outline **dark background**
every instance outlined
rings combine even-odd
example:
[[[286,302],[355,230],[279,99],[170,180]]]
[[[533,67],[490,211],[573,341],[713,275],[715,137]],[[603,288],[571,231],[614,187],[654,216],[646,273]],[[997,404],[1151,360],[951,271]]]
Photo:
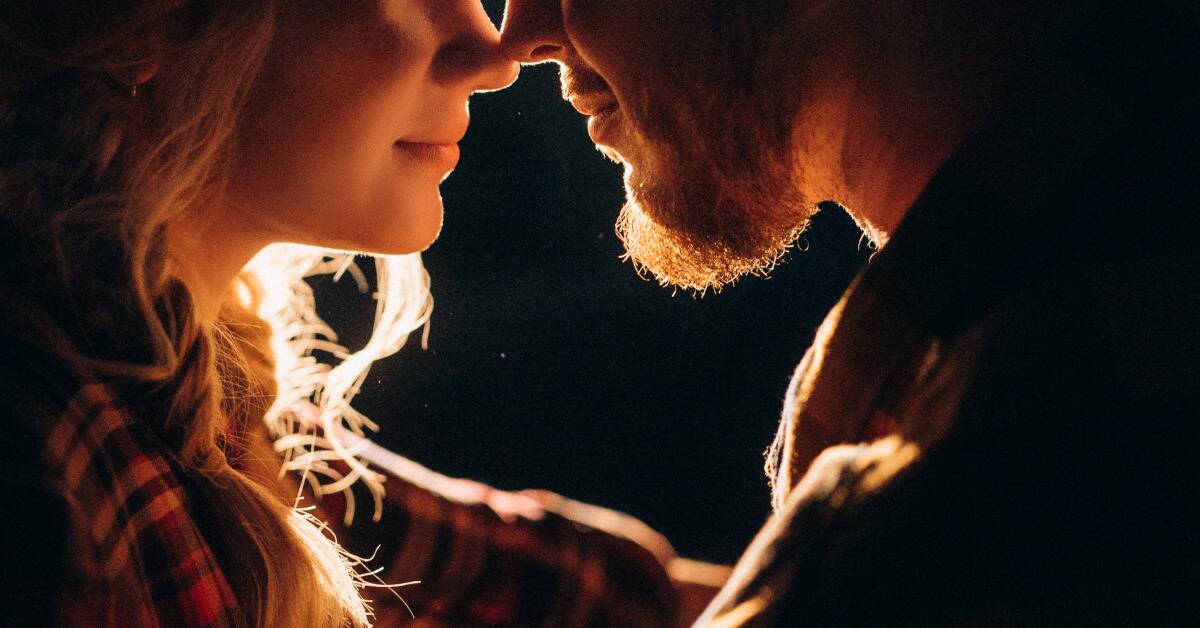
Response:
[[[463,161],[443,187],[446,211],[443,235],[425,255],[436,303],[428,352],[412,345],[374,367],[356,406],[384,425],[377,441],[440,472],[480,480],[504,489],[541,488],[632,513],[667,535],[683,556],[733,562],[770,511],[762,454],[773,436],[788,379],[824,315],[869,254],[852,222],[842,211],[823,211],[799,248],[769,279],[750,278],[720,293],[696,299],[636,276],[612,230],[623,197],[620,168],[602,158],[588,139],[584,120],[560,99],[556,66],[527,67],[513,89],[472,99],[472,128],[462,145]],[[374,305],[347,281],[318,290],[323,313],[352,347],[366,338]],[[484,3],[498,17],[502,2]]]

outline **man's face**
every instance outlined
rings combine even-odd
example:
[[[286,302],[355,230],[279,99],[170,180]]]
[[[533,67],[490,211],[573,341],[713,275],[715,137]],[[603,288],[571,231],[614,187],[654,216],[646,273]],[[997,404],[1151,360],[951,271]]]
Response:
[[[618,220],[618,231],[634,263],[653,272],[660,281],[699,291],[719,287],[747,273],[764,272],[783,254],[807,224],[815,201],[802,195],[804,172],[795,159],[792,126],[808,99],[803,86],[814,71],[811,50],[820,43],[799,29],[800,0],[508,0],[502,39],[508,54],[523,62],[555,61],[561,64],[564,97],[589,118],[587,130],[604,154],[624,163],[627,202]]]

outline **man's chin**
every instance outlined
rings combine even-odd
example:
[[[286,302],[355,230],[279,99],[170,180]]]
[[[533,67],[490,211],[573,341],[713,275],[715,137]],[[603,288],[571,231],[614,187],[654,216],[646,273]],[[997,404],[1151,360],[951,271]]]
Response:
[[[614,148],[604,145],[597,144],[596,147],[599,152],[606,158],[614,163],[628,166],[626,161],[618,151]]]
[[[808,225],[807,219],[773,237],[747,236],[743,233],[713,232],[702,230],[685,230],[668,227],[655,220],[636,202],[629,202],[622,209],[615,228],[626,249],[625,258],[630,260],[639,274],[650,273],[660,285],[674,287],[701,294],[711,291],[717,292],[747,275],[766,276],[783,257]]]
[[[816,208],[803,196],[785,147],[757,146],[757,154],[748,157],[744,148],[723,146],[715,137],[679,131],[672,134],[690,141],[623,142],[619,155],[615,150],[605,154],[624,163],[627,201],[618,218],[617,233],[639,274],[651,273],[660,284],[697,292],[717,291],[747,275],[766,275],[782,258],[809,224]]]

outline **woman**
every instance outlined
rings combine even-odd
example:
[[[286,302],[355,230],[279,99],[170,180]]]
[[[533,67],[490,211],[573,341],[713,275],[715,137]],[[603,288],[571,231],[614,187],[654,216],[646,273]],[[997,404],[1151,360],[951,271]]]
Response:
[[[506,86],[518,69],[499,54],[495,30],[474,0],[326,0],[294,3],[265,0],[18,0],[0,7],[0,217],[3,221],[3,324],[0,435],[6,468],[5,559],[24,565],[18,582],[4,588],[5,617],[33,624],[140,626],[338,626],[371,624],[373,600],[380,624],[402,619],[393,591],[366,586],[412,579],[425,584],[400,591],[428,621],[453,624],[660,625],[676,620],[677,597],[665,570],[674,555],[658,536],[611,514],[542,494],[511,495],[446,480],[373,448],[361,430],[372,425],[347,405],[371,361],[395,350],[430,313],[424,275],[415,256],[439,234],[442,208],[437,186],[455,165],[471,93]],[[330,248],[382,254],[376,334],[360,354],[346,355],[314,315],[303,275],[346,265]],[[343,543],[363,553],[381,547],[377,561],[365,563],[336,544],[325,525],[336,525],[344,513]],[[354,490],[375,500],[373,528],[354,515]],[[295,475],[278,480],[269,438]],[[332,370],[313,361],[314,349],[345,358]],[[325,512],[307,509],[322,493],[345,496],[324,501]],[[270,246],[283,241],[317,248]],[[576,521],[609,529],[589,532]]]

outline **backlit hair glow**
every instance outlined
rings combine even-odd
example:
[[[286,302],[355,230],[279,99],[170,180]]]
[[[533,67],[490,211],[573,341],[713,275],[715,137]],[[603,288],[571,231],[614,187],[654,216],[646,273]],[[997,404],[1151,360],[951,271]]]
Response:
[[[257,291],[256,314],[270,326],[277,395],[264,417],[283,459],[280,473],[298,472],[318,496],[342,492],[346,500],[345,525],[350,525],[357,511],[351,487],[359,481],[370,491],[374,502],[373,521],[380,521],[386,476],[371,469],[359,455],[371,444],[364,436],[379,429],[379,425],[351,406],[373,363],[403,348],[411,332],[424,326],[422,346],[427,346],[428,325],[433,306],[428,277],[418,254],[375,257],[377,283],[375,320],[370,338],[363,347],[353,352],[339,343],[337,334],[317,314],[314,293],[305,278],[320,275],[332,275],[336,280],[349,273],[364,292],[368,289],[366,276],[355,263],[355,255],[294,244],[274,244],[262,250],[246,267],[237,293],[243,298]],[[318,350],[338,361],[332,365],[317,359]],[[349,471],[336,469],[333,462],[342,461]],[[341,436],[348,432],[358,436],[349,442]]]

